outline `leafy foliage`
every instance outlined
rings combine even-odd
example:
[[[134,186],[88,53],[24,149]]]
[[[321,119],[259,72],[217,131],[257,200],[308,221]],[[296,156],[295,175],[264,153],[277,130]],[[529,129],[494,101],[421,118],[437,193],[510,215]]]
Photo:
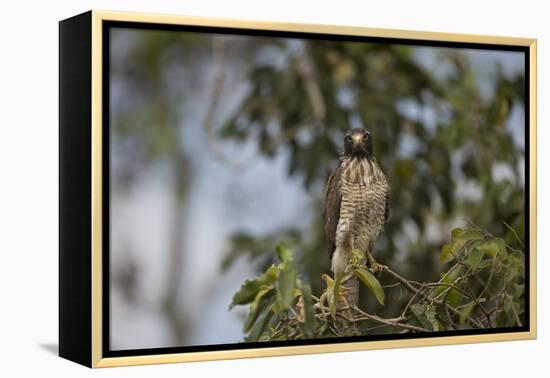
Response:
[[[441,267],[431,256],[438,250],[443,237],[458,219],[467,218],[504,238],[509,244],[520,247],[506,223],[516,231],[521,241],[524,237],[524,184],[520,166],[525,156],[523,146],[517,143],[508,124],[513,112],[522,112],[524,95],[524,74],[506,75],[498,66],[490,80],[491,90],[482,90],[475,68],[462,50],[438,49],[431,67],[420,63],[416,56],[429,50],[397,45],[307,40],[300,43],[273,38],[264,40],[258,55],[267,50],[276,51],[284,62],[263,61],[252,66],[248,75],[250,88],[245,98],[221,127],[218,137],[234,141],[255,141],[261,154],[270,157],[288,153],[288,174],[300,177],[312,199],[312,224],[306,231],[284,230],[261,237],[243,232],[236,235],[229,252],[225,268],[239,255],[246,254],[265,263],[273,248],[266,248],[265,241],[272,245],[280,241],[300,251],[296,262],[307,277],[319,277],[329,265],[316,257],[326,246],[319,222],[326,179],[340,152],[344,132],[351,127],[362,126],[372,131],[376,156],[392,187],[391,203],[392,215],[377,246],[377,255],[390,264],[399,252],[407,252],[407,274],[419,280],[425,270],[436,271]],[[406,234],[405,228],[415,230],[414,238],[405,245],[401,241]],[[508,173],[504,178],[494,179],[497,166]],[[315,290],[322,290],[317,279],[311,282]]]
[[[354,273],[361,281],[364,285],[368,287],[375,296],[378,302],[382,305],[384,305],[385,295],[382,287],[380,283],[372,273],[366,268],[355,268]]]
[[[256,341],[264,339],[266,331],[273,330],[273,323],[279,319],[288,318],[289,313],[293,313],[299,321],[299,327],[296,331],[305,336],[313,336],[316,328],[316,319],[314,315],[311,288],[298,277],[293,264],[293,258],[291,252],[282,245],[277,245],[277,255],[280,262],[272,265],[255,279],[246,281],[234,296],[230,308],[236,305],[249,305],[249,312],[244,325],[244,331],[249,333],[245,341]],[[301,308],[298,315],[294,308],[299,301]]]
[[[296,272],[292,253],[282,245],[277,246],[278,263],[272,265],[255,279],[246,281],[234,297],[231,305],[249,305],[249,311],[243,330],[248,333],[246,341],[284,340],[400,332],[430,332],[448,330],[521,326],[524,322],[525,269],[523,252],[508,245],[501,239],[475,227],[464,229],[457,228],[452,231],[451,238],[441,249],[440,260],[448,269],[437,281],[421,283],[404,278],[386,266],[382,267],[383,274],[394,280],[395,284],[383,288],[376,276],[367,268],[353,263],[348,266],[380,304],[384,304],[386,290],[408,290],[407,303],[391,318],[382,318],[361,308],[338,305],[345,300],[346,287],[340,276],[335,281],[325,273],[322,277],[326,287],[319,297],[312,296],[310,288]]]

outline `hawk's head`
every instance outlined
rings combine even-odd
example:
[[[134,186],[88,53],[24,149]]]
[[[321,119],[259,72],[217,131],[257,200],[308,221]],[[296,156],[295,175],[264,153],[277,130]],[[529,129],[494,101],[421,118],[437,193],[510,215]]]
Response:
[[[345,136],[344,143],[344,156],[372,159],[373,155],[373,151],[372,138],[370,133],[366,130],[362,128],[355,128],[348,131]]]

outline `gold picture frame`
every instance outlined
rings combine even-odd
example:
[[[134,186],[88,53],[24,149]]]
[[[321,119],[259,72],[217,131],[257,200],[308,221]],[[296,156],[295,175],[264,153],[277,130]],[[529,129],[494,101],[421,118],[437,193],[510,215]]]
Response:
[[[94,10],[60,23],[60,126],[61,130],[60,153],[61,176],[60,287],[60,356],[91,367],[105,367],[274,356],[457,344],[535,339],[537,334],[536,279],[536,195],[537,182],[536,151],[536,98],[537,39],[400,30],[328,25],[283,23],[153,14],[117,12]],[[104,24],[111,21],[146,24],[179,25],[282,32],[315,33],[349,36],[373,37],[414,41],[430,41],[524,47],[528,53],[528,73],[529,95],[528,108],[529,140],[529,277],[529,330],[520,332],[448,336],[432,336],[423,338],[350,342],[256,348],[106,357],[103,352],[105,331],[103,327],[104,280],[103,231],[104,222],[103,143],[103,71],[105,63],[103,46]],[[90,169],[79,173],[79,185],[69,188],[64,180],[74,181],[76,173],[82,166],[70,168],[70,153],[76,153],[72,146],[77,138],[84,144],[88,143]],[[69,207],[83,198],[83,213],[77,214],[78,209]],[[76,84],[82,93],[81,98],[74,92],[68,93]],[[82,72],[70,67],[71,63],[84,65]],[[90,121],[89,129],[79,123]],[[79,216],[89,218],[75,222]],[[76,107],[82,111],[71,112]],[[82,298],[75,300],[79,292]],[[90,69],[86,78],[86,67]],[[76,57],[83,50],[87,51]]]

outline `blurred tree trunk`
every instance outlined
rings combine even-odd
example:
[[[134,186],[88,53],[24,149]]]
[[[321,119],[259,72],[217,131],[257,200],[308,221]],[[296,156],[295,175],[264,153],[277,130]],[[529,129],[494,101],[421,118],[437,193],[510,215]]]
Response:
[[[182,152],[178,150],[174,159],[176,163],[173,169],[173,173],[175,180],[175,189],[174,198],[175,200],[172,227],[172,238],[171,242],[166,281],[166,290],[161,305],[168,324],[172,330],[172,334],[175,335],[177,343],[183,343],[185,338],[188,334],[189,324],[189,314],[177,305],[180,300],[185,302],[186,293],[181,290],[181,282],[183,274],[184,250],[185,209],[187,200],[189,178],[189,162]]]

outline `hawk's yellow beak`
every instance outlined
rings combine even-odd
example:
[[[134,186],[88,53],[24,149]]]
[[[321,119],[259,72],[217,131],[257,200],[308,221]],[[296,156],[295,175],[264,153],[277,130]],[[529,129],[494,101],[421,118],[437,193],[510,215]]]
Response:
[[[352,136],[352,141],[353,139],[354,144],[358,144],[362,141],[363,137],[361,134],[356,134]]]

